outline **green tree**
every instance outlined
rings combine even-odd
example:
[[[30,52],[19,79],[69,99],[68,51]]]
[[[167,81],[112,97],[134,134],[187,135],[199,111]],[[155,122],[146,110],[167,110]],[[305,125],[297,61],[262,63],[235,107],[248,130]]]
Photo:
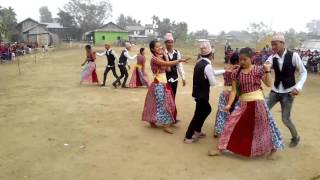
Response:
[[[17,24],[16,14],[13,8],[10,7],[6,8],[0,7],[0,19],[1,25],[0,30],[4,36],[5,35],[9,40],[12,40],[13,36],[17,33],[16,32],[15,28]]]
[[[262,22],[258,22],[260,23],[250,23],[249,28],[248,26],[248,31],[251,33],[256,44],[264,37],[272,33],[272,29],[268,26]]]
[[[52,14],[49,10],[47,6],[42,6],[42,8],[41,6],[39,10],[40,16],[40,22],[47,23],[52,23],[53,21]]]
[[[158,32],[160,36],[164,36],[165,34],[169,32],[173,32],[173,27],[175,23],[176,22],[170,22],[172,21],[168,18],[164,18],[163,20],[158,22]]]
[[[67,12],[60,9],[59,8],[59,12],[57,14],[58,17],[56,18],[57,22],[64,26],[65,27],[76,27],[77,25],[74,17],[70,15],[71,14]]]
[[[184,22],[180,22],[176,24],[175,24],[173,28],[173,32],[175,39],[179,40],[183,42],[185,42],[187,40],[188,36],[188,24]]]
[[[130,16],[125,16],[124,14],[120,14],[120,15],[117,19],[117,25],[123,28],[125,28],[127,26],[137,26],[141,25],[141,21],[139,20],[137,20]]]
[[[95,29],[101,26],[102,26],[106,19],[110,17],[112,12],[112,6],[109,0],[91,1],[93,0],[69,0],[69,2],[65,4],[64,9],[64,11],[68,13],[73,17],[74,17],[75,21],[80,28],[82,32],[84,32]]]
[[[286,31],[284,35],[285,35],[286,43],[287,48],[292,49],[300,46],[301,45],[301,41],[300,41],[296,32],[293,28],[291,28],[287,31]]]
[[[209,32],[205,29],[201,29],[203,30],[199,30],[195,32],[192,32],[190,35],[195,39],[207,39],[209,35]]]

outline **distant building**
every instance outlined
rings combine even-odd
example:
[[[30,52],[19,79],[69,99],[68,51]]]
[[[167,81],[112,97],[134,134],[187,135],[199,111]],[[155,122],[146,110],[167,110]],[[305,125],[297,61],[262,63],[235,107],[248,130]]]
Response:
[[[60,41],[63,40],[68,40],[72,39],[72,35],[70,34],[74,34],[73,33],[71,28],[62,26],[60,23],[41,23],[46,25],[46,29],[51,33],[57,35]]]
[[[127,26],[126,29],[127,30],[129,31],[129,38],[130,42],[137,42],[144,43],[152,40],[158,37],[158,32],[157,34],[156,28],[154,25],[150,24],[146,24],[145,26],[137,25],[139,26]]]
[[[145,27],[141,26],[126,26],[126,30],[129,31],[129,41],[132,42],[136,43],[137,42],[142,42],[146,40],[149,37],[145,35]]]
[[[19,23],[17,26],[17,29],[19,33],[21,38],[20,41],[22,41],[28,43],[34,43],[40,45],[38,46],[47,45],[54,45],[59,43],[62,38],[63,40],[68,29],[69,28],[65,28],[58,23],[40,23],[30,18],[27,18]]]
[[[304,49],[308,50],[309,48],[312,52],[313,51],[315,50],[320,51],[320,33],[309,33],[307,36],[307,40],[303,41],[302,44],[301,48]]]
[[[18,30],[22,38],[21,41],[28,43],[34,43],[39,45],[40,46],[45,45],[49,45],[51,44],[50,39],[50,32],[46,29],[46,25],[38,23],[38,22],[30,18],[28,18],[18,24],[17,27]]]
[[[150,24],[146,24],[145,27],[145,35],[150,37],[151,36],[158,37],[159,35],[159,33],[157,31],[157,25]]]
[[[86,40],[90,42],[90,40],[93,44],[97,45],[101,45],[106,43],[110,43],[118,45],[122,45],[123,43],[124,42],[129,40],[129,31],[126,30],[120,27],[112,22],[109,22],[101,27],[92,31],[86,32],[85,35]]]
[[[302,43],[302,47],[301,48],[306,50],[310,49],[309,50],[313,51],[315,50],[320,51],[320,39],[310,39],[312,40],[307,40]]]

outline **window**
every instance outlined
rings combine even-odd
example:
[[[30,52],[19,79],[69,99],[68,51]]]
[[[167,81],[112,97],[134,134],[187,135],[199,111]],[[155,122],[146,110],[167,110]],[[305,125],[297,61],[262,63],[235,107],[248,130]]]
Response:
[[[105,40],[105,36],[102,36],[102,40]]]

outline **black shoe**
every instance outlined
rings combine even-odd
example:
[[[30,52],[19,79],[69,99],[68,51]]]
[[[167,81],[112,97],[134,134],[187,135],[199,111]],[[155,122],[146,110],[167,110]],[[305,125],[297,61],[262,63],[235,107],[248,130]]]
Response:
[[[299,135],[298,137],[294,137],[292,138],[290,143],[289,146],[290,147],[296,147],[299,143],[300,139]]]
[[[102,87],[106,85],[105,84],[101,84]]]
[[[215,138],[219,138],[221,136],[217,133],[215,131],[213,137]]]
[[[111,84],[114,86],[112,87],[117,88],[117,84],[115,82]]]

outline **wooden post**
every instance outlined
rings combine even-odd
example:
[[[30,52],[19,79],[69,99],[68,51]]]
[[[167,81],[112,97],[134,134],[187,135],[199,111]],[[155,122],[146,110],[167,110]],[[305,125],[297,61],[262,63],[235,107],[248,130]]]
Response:
[[[36,58],[36,48],[34,50],[34,54],[35,58],[34,61],[36,65],[37,56]]]
[[[17,66],[18,64],[19,75],[21,75],[20,64],[20,57],[18,55],[17,59],[18,61]]]

